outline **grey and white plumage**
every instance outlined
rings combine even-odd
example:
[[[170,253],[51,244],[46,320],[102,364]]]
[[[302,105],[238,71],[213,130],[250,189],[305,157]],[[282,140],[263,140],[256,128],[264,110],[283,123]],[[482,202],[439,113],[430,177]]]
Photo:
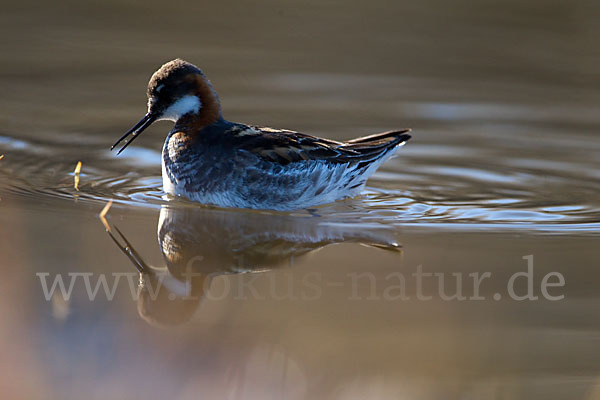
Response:
[[[408,130],[391,131],[343,142],[324,139],[292,131],[246,125],[227,121],[223,118],[218,97],[211,84],[197,67],[182,60],[174,60],[162,66],[151,78],[148,89],[149,109],[145,117],[119,140],[115,145],[132,133],[134,137],[124,145],[121,151],[144,129],[157,119],[172,119],[176,124],[167,137],[162,152],[163,187],[167,193],[203,203],[223,207],[283,210],[306,208],[358,195],[369,177],[402,145],[409,139]]]

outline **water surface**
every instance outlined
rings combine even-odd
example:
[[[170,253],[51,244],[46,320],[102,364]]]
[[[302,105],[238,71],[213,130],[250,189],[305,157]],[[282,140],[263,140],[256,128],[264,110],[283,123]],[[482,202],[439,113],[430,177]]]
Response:
[[[600,337],[598,285],[600,213],[600,113],[600,61],[597,50],[600,11],[594,2],[456,2],[452,5],[434,0],[423,2],[307,2],[293,6],[273,2],[170,5],[148,0],[143,7],[124,2],[5,5],[2,17],[0,128],[0,250],[4,278],[0,282],[1,393],[3,398],[113,398],[150,397],[230,399],[453,399],[594,399],[599,397],[600,358],[596,354]],[[154,68],[177,56],[202,66],[220,94],[227,119],[290,129],[341,140],[395,128],[413,127],[413,139],[375,174],[361,197],[291,213],[217,209],[164,198],[160,174],[160,148],[170,124],[159,122],[117,158],[108,147],[145,112],[145,85]],[[532,267],[530,299],[514,299],[507,288],[512,275],[527,272]],[[71,296],[44,293],[57,276],[74,283]],[[114,298],[100,287],[92,301],[89,294],[100,278],[115,287]],[[515,294],[525,297],[530,283],[523,277],[514,280]],[[97,215],[109,200],[108,233]],[[76,162],[83,162],[77,191],[73,186]],[[489,273],[476,292],[474,279]],[[463,297],[452,298],[459,280]],[[417,281],[418,272],[436,274]],[[543,282],[557,283],[543,293]]]

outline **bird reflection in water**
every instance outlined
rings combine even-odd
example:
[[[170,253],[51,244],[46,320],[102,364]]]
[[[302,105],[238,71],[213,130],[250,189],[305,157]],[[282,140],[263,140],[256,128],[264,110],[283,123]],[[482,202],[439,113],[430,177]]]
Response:
[[[152,325],[159,326],[179,325],[190,320],[207,293],[214,278],[220,275],[264,272],[284,266],[292,266],[297,258],[332,244],[343,243],[356,243],[392,251],[400,251],[400,247],[394,239],[395,235],[390,230],[374,229],[332,221],[314,214],[301,216],[248,212],[240,210],[218,210],[187,206],[162,206],[158,225],[158,241],[166,266],[156,267],[148,265],[121,231],[115,226],[116,235],[108,228],[107,233],[119,248],[129,259],[140,274],[138,293],[138,310],[140,315]]]

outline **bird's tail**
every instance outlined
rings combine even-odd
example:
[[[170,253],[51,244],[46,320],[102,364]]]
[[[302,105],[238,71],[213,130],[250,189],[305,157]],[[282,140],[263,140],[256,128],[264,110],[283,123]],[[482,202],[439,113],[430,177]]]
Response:
[[[403,129],[405,130],[390,131],[358,138],[344,142],[341,147],[358,153],[362,156],[359,158],[370,159],[376,159],[395,147],[403,144],[412,137],[407,133],[411,129]]]

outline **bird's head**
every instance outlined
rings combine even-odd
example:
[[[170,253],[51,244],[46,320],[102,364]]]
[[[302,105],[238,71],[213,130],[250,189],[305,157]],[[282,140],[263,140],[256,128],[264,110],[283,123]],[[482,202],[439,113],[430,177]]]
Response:
[[[222,118],[221,110],[218,96],[210,83],[201,70],[191,63],[178,59],[176,59],[165,64],[154,73],[149,81],[147,90],[148,104],[148,110],[145,116],[119,139],[111,148],[111,150],[130,135],[132,136],[119,151],[117,155],[121,152],[141,133],[155,121],[164,120],[169,120],[177,123],[181,122],[198,129],[216,122]]]

